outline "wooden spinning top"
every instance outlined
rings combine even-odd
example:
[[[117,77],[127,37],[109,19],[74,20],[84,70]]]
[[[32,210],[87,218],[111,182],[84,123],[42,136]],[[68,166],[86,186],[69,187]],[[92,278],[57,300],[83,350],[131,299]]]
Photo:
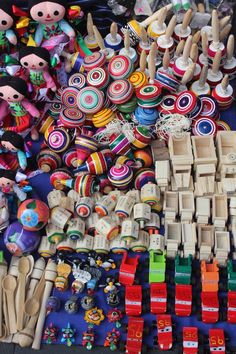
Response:
[[[196,96],[203,94],[206,95],[210,94],[210,87],[208,83],[205,81],[207,80],[208,66],[204,65],[202,68],[199,80],[193,82],[193,83],[191,86],[190,90],[195,93]]]
[[[148,32],[149,37],[153,38],[151,39],[155,39],[157,38],[161,35],[165,34],[166,28],[165,20],[167,15],[167,8],[165,7],[160,10],[159,16],[157,20],[152,22],[148,27],[147,34]]]
[[[177,24],[174,29],[174,33],[173,35],[175,40],[178,42],[183,39],[187,39],[188,36],[191,35],[191,29],[189,25],[192,17],[192,11],[190,8],[185,14],[183,18],[183,22],[181,24]]]
[[[173,68],[174,73],[177,77],[181,77],[182,78],[184,74],[189,67],[193,62],[191,58],[190,57],[190,52],[192,45],[192,36],[190,35],[186,41],[183,52],[183,55],[176,59]]]
[[[157,40],[158,51],[160,55],[163,55],[167,47],[172,55],[175,46],[174,44],[174,40],[172,37],[176,23],[177,19],[175,15],[171,17],[171,19],[166,30],[165,34],[158,37]]]
[[[105,47],[105,43],[101,35],[96,26],[93,25],[93,29],[95,37],[101,52],[102,52],[106,55],[106,59],[109,61],[110,60],[115,56],[115,52],[114,49],[108,47],[108,48]]]
[[[136,62],[138,58],[137,53],[135,49],[131,47],[130,36],[129,31],[127,30],[124,37],[124,48],[121,49],[119,53],[119,55],[124,55],[129,57],[133,63],[137,63]],[[141,36],[141,31],[140,34]]]
[[[107,48],[110,48],[114,50],[115,51],[119,51],[122,47],[122,38],[120,34],[118,34],[118,27],[116,22],[113,22],[111,25],[110,29],[110,33],[106,36],[104,41]]]
[[[229,78],[227,74],[226,74],[222,80],[220,84],[216,85],[212,92],[212,96],[216,99],[219,105],[220,110],[225,110],[229,108],[233,102],[234,99],[233,94],[233,89],[231,85],[229,83]]]
[[[148,38],[147,33],[144,27],[141,28],[140,38],[141,38],[139,42],[138,48],[139,54],[142,50],[146,50],[148,53],[150,49],[150,43]]]
[[[93,27],[93,21],[91,13],[88,13],[87,18],[87,34],[84,38],[85,43],[88,48],[93,51],[95,51],[99,49],[97,41],[94,34]]]
[[[221,71],[219,70],[220,66],[222,51],[219,49],[216,53],[215,58],[214,56],[212,68],[208,70],[207,81],[211,88],[213,88],[218,84],[220,83],[223,77],[223,75]]]

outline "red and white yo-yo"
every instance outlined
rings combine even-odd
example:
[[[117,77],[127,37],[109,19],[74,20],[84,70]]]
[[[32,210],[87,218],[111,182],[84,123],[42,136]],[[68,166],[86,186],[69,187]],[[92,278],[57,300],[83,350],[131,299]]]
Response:
[[[152,22],[151,23],[148,27],[147,32],[149,37],[155,40],[156,39],[161,35],[165,34],[167,26],[166,27],[165,21],[167,14],[167,10],[165,7],[161,9],[158,19]]]
[[[131,60],[134,65],[136,63],[138,58],[136,50],[130,46],[130,38],[129,31],[127,30],[124,37],[124,48],[123,48],[119,51],[119,55],[121,55],[128,56]]]
[[[115,52],[114,49],[105,47],[105,43],[101,35],[96,26],[93,26],[93,29],[95,37],[101,52],[105,54],[107,61],[109,61],[115,56]]]
[[[199,56],[198,61],[201,66],[206,65],[208,65],[208,33],[205,31],[203,31],[201,35],[201,40],[202,52]]]
[[[212,43],[209,45],[208,50],[208,54],[209,64],[211,65],[216,54],[220,49],[221,52],[221,65],[222,65],[225,59],[226,51],[225,45],[220,40],[220,25],[218,17],[218,14],[216,10],[213,10],[212,13]]]
[[[177,20],[175,14],[171,19],[167,27],[165,34],[158,37],[157,40],[158,53],[162,56],[163,56],[166,49],[168,48],[171,56],[173,55],[175,46],[174,41],[174,40],[172,37],[173,33],[176,23]]]
[[[190,52],[192,45],[192,36],[190,35],[186,41],[183,52],[183,55],[176,59],[176,60],[173,66],[173,71],[175,75],[179,78],[182,78],[185,73],[189,67],[193,62],[191,58],[190,57]]]
[[[194,81],[191,86],[190,90],[195,93],[196,96],[203,94],[210,94],[210,87],[208,83],[206,82],[208,70],[208,66],[204,65],[202,68],[199,80]]]
[[[234,36],[232,33],[228,38],[226,50],[226,60],[224,65],[222,69],[222,72],[229,75],[229,80],[231,80],[235,78],[236,70],[236,59],[233,54],[234,54],[234,47],[235,47],[234,43],[235,41]]]
[[[227,74],[226,74],[223,79],[222,82],[215,87],[212,92],[212,96],[217,100],[219,107],[221,111],[224,110],[229,109],[232,104],[234,99],[233,94],[233,89],[231,85],[229,83],[229,78]]]
[[[116,22],[113,22],[111,25],[110,29],[110,33],[106,35],[104,42],[105,42],[105,46],[112,49],[116,52],[120,50],[122,48],[122,44],[123,40],[120,34],[118,34],[118,27]]]
[[[150,49],[150,42],[148,38],[147,33],[144,27],[142,27],[141,30],[140,36],[140,40],[138,45],[138,49],[137,47],[139,53],[141,53],[143,49],[144,50],[148,53]]]
[[[191,29],[189,25],[190,22],[192,17],[192,11],[190,8],[185,14],[183,18],[183,22],[175,26],[173,36],[175,41],[178,42],[183,39],[186,40],[191,33]]]
[[[213,88],[220,83],[223,77],[223,75],[219,68],[220,68],[221,57],[222,51],[219,49],[216,53],[216,54],[213,60],[212,68],[208,70],[207,81],[211,88]]]
[[[91,13],[88,13],[87,18],[87,34],[84,38],[84,41],[87,47],[88,48],[92,51],[97,51],[99,49],[98,44],[95,37],[93,29],[93,21]]]

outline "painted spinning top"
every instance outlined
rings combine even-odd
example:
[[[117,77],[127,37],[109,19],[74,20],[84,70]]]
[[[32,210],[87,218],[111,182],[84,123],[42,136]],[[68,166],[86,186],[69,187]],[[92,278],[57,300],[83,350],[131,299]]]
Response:
[[[150,182],[153,183],[155,183],[155,173],[152,169],[148,168],[142,168],[136,171],[134,178],[134,188],[140,190],[146,184]]]
[[[61,95],[61,101],[63,105],[69,108],[77,108],[77,96],[79,92],[79,89],[75,87],[66,87],[63,91]]]
[[[229,83],[229,78],[226,74],[221,83],[222,84],[219,84],[214,88],[212,92],[212,96],[217,100],[220,110],[225,110],[229,108],[232,104],[234,99],[233,92],[233,88]]]
[[[61,180],[71,179],[72,177],[72,176],[71,172],[66,169],[60,168],[62,169],[58,169],[53,172],[50,177],[50,182],[53,187],[58,190],[63,190],[65,189],[65,185],[61,184]]]
[[[125,55],[117,55],[109,62],[108,69],[109,72],[111,77],[115,80],[118,79],[124,79],[128,78],[133,71],[133,63],[129,57]]]
[[[65,152],[62,157],[63,162],[67,167],[71,168],[75,168],[77,165],[77,152],[76,148],[71,148]]]
[[[177,24],[175,27],[173,36],[175,40],[176,41],[178,42],[183,39],[186,40],[191,34],[191,29],[189,25],[192,17],[192,11],[190,8],[185,14],[183,18],[183,22],[181,24]]]
[[[129,166],[125,165],[116,165],[111,167],[108,173],[108,177],[110,181],[114,187],[119,189],[120,190],[124,190],[128,188],[132,180],[133,176],[133,172],[131,168]]]
[[[49,129],[47,138],[45,139],[46,141],[46,143],[51,150],[57,153],[59,153],[67,150],[69,146],[71,143],[71,137],[68,131],[63,127],[54,127],[51,129]]]
[[[134,89],[137,89],[142,87],[147,84],[147,77],[145,73],[141,71],[136,71],[132,73],[129,78],[130,83],[133,85]]]
[[[85,163],[81,165],[74,171],[75,173],[82,172],[88,172],[95,175],[99,175],[103,174],[107,171],[110,166],[112,162],[112,158],[110,154],[105,154],[101,151],[99,151],[91,154],[88,158]]]
[[[193,62],[191,58],[190,57],[190,52],[192,44],[192,36],[190,35],[187,39],[184,47],[183,54],[181,57],[177,58],[173,66],[173,71],[175,75],[179,78],[183,77],[183,76],[187,70]]]
[[[92,121],[94,126],[97,128],[105,127],[108,123],[112,121],[116,116],[114,112],[111,108],[105,108],[103,109],[92,116]]]
[[[81,112],[78,108],[66,108],[60,111],[59,120],[62,126],[66,128],[72,128],[70,129],[77,128],[83,125],[85,121],[85,114]]]
[[[83,88],[86,84],[86,79],[84,74],[80,73],[75,73],[71,75],[68,80],[68,86],[77,87],[75,88],[79,89]]]
[[[137,165],[139,167],[149,168],[152,166],[153,162],[152,156],[149,150],[150,149],[139,149],[134,151],[135,165]]]
[[[133,94],[134,89],[130,81],[124,79],[120,79],[112,82],[109,86],[107,92],[107,94],[110,100],[115,104],[122,104],[130,100]]]
[[[187,115],[185,114],[190,114],[194,109],[196,105],[197,101],[196,95],[193,92],[189,91],[185,90],[187,91],[183,91],[177,98],[175,104],[175,111],[180,114]]]
[[[105,42],[105,47],[113,49],[115,52],[119,51],[122,47],[122,38],[118,32],[118,27],[116,22],[113,22],[111,25],[110,29],[110,33],[106,35],[104,42]]]
[[[73,188],[80,196],[84,197],[88,197],[92,196],[93,193],[99,190],[99,186],[98,186],[94,175],[82,175],[81,176],[77,176],[75,180],[71,179],[61,180],[60,183],[65,186],[69,188]]]
[[[162,35],[157,38],[157,43],[158,51],[160,55],[164,55],[165,50],[168,48],[171,55],[173,54],[175,46],[174,41],[174,40],[172,37],[174,29],[176,25],[176,21],[177,21],[175,14],[171,19],[167,27],[165,34]]]
[[[155,40],[157,38],[161,35],[165,35],[167,25],[166,27],[165,21],[167,14],[167,10],[165,7],[161,9],[159,16],[157,20],[151,22],[151,23],[148,27],[147,34],[148,32],[148,36]]]
[[[92,69],[98,67],[102,67],[105,65],[106,61],[106,57],[104,53],[99,51],[99,52],[97,51],[90,55],[85,57],[83,62],[83,66],[85,71],[88,72]]]
[[[141,125],[148,126],[153,125],[155,124],[157,120],[159,115],[157,109],[155,108],[146,108],[138,106],[135,110],[135,116],[137,120]]]
[[[198,97],[201,99],[202,103],[202,108],[201,115],[204,117],[209,117],[215,119],[215,120],[218,119],[219,115],[219,110],[218,103],[216,99],[210,95],[199,95]]]
[[[49,149],[42,149],[37,156],[37,162],[38,166],[43,172],[47,173],[51,171],[53,171],[58,168],[61,167],[62,162],[60,156],[56,153],[53,151]]]
[[[99,49],[97,41],[94,34],[93,27],[93,21],[91,13],[88,13],[87,16],[87,34],[84,38],[85,43],[87,47],[88,48],[92,51],[95,51]]]
[[[109,83],[110,80],[109,75],[106,69],[102,68],[96,68],[92,69],[88,72],[86,80],[88,85],[91,86],[95,87],[101,90],[105,89]]]
[[[193,135],[202,136],[211,135],[215,136],[217,132],[217,124],[215,120],[211,118],[207,117],[198,117],[194,122],[192,126],[192,131]]]
[[[92,153],[98,150],[98,144],[96,140],[92,138],[92,134],[89,133],[85,134],[85,133],[76,137],[75,142],[75,144],[77,152],[77,166],[81,166],[90,155]]]
[[[130,142],[124,133],[116,134],[118,133],[114,133],[110,136],[109,141],[109,146],[111,150],[114,155],[119,155],[123,156],[123,155],[133,158],[133,154],[131,148]]]
[[[83,88],[78,92],[77,97],[77,105],[80,110],[84,113],[89,114],[94,114],[101,110],[103,106],[104,102],[104,93],[95,87],[88,86]]]
[[[151,141],[151,135],[146,127],[140,126],[135,126],[133,129],[133,133],[135,140],[134,140],[131,142],[132,146],[136,148],[141,149],[147,146]]]

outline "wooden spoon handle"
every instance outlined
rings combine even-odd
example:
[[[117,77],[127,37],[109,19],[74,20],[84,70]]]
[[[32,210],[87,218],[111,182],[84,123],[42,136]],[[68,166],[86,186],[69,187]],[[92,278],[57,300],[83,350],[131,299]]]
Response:
[[[219,23],[218,14],[216,10],[213,10],[212,13],[212,29],[213,43],[219,43],[219,32],[220,28],[219,27]]]
[[[232,59],[234,52],[234,35],[232,34],[228,37],[227,46],[227,59],[230,60]]]
[[[167,40],[172,36],[174,29],[176,25],[177,19],[176,15],[172,16],[172,17],[167,27],[165,35],[167,39]]]
[[[181,27],[181,31],[184,32],[187,28],[191,20],[192,16],[192,11],[190,8],[185,14],[183,18],[182,26]]]
[[[33,296],[36,300],[40,300],[41,297],[45,286],[45,270],[39,282],[38,283],[38,284],[35,289],[35,291],[33,295]]]
[[[140,23],[140,26],[145,27],[147,26],[158,18],[161,12],[161,9],[158,10],[146,19]],[[171,4],[169,4],[165,6],[166,10],[169,11],[172,7],[173,5]]]
[[[9,324],[10,334],[13,334],[17,332],[16,320],[15,307],[14,295],[13,292],[7,292],[6,297],[7,295],[7,308],[8,312]]]
[[[147,57],[146,50],[143,49],[140,56],[140,71],[145,73],[145,71],[147,63]]]
[[[19,276],[19,284],[18,289],[19,293],[18,302],[17,310],[18,308],[17,315],[17,329],[18,331],[22,330],[24,322],[24,311],[25,293],[25,288],[26,284],[25,280],[26,280],[24,275],[20,273]]]

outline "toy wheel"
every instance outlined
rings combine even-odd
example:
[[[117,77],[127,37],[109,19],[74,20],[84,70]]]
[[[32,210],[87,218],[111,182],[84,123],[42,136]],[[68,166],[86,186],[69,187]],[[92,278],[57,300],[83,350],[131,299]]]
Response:
[[[123,352],[127,349],[126,348],[125,343],[121,341],[119,344],[119,350]]]
[[[141,353],[144,354],[148,353],[148,347],[145,343],[144,345],[143,343]]]

